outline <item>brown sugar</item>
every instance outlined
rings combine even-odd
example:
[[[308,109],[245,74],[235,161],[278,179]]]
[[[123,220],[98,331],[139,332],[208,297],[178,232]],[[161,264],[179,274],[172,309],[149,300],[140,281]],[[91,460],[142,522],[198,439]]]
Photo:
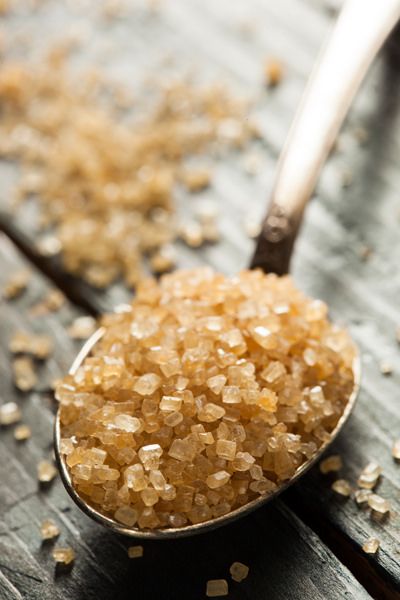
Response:
[[[22,416],[21,411],[18,405],[14,402],[8,402],[0,405],[0,425],[5,426],[11,425],[16,423],[20,421]]]
[[[370,538],[365,541],[365,542],[362,547],[362,549],[365,553],[370,554],[376,554],[380,546],[380,541],[376,538]]]
[[[22,391],[25,392],[31,391],[36,385],[38,381],[33,361],[30,357],[22,356],[15,358],[12,362],[12,366],[13,372],[14,382],[17,388]]]
[[[233,580],[237,582],[240,582],[247,578],[249,571],[249,567],[240,562],[233,562],[230,568],[230,573]]]
[[[31,437],[31,430],[29,426],[25,424],[22,424],[17,426],[14,430],[14,437],[16,441],[25,441]]]
[[[41,530],[41,536],[43,540],[51,540],[59,536],[60,532],[59,528],[53,520],[49,519],[48,519],[44,521],[43,521],[41,525],[40,532]]]
[[[75,553],[73,549],[69,547],[60,547],[54,549],[52,553],[53,558],[56,563],[65,566],[72,565],[75,559]]]
[[[159,283],[149,279],[141,284],[129,310],[104,316],[101,323],[106,332],[74,375],[68,375],[57,385],[56,396],[60,403],[61,451],[77,493],[96,509],[126,525],[148,528],[175,527],[206,521],[227,513],[261,495],[271,493],[315,453],[337,424],[354,385],[352,366],[356,350],[347,333],[328,322],[324,304],[308,298],[294,286],[290,278],[263,274],[258,271],[244,271],[230,279],[207,267],[163,276]]]
[[[342,461],[340,455],[331,455],[325,459],[320,462],[319,466],[321,474],[325,474],[339,471],[342,467]]]
[[[16,190],[17,205],[34,195],[39,209],[40,231],[39,252],[49,256],[59,254],[66,270],[85,279],[94,286],[102,288],[121,278],[130,286],[135,286],[144,276],[144,266],[149,255],[153,257],[149,264],[155,273],[170,270],[170,260],[158,255],[161,249],[177,239],[179,232],[175,222],[175,189],[180,181],[193,193],[210,185],[211,173],[205,168],[185,166],[187,157],[198,157],[218,145],[218,151],[241,147],[255,136],[254,127],[248,118],[248,103],[234,97],[222,85],[196,86],[185,81],[154,85],[154,99],[121,109],[113,100],[115,85],[99,74],[72,74],[67,65],[67,52],[56,49],[39,65],[13,61],[5,61],[0,68],[0,101],[2,108],[0,123],[0,157],[18,161],[23,172]],[[182,236],[191,247],[219,239],[216,228],[208,226],[204,234],[191,226]],[[19,293],[15,283],[4,291],[10,297]]]
[[[274,58],[268,58],[265,62],[264,69],[264,73],[265,81],[266,85],[270,87],[274,87],[278,86],[281,82],[284,73],[282,63],[278,60]]]
[[[42,460],[38,463],[37,470],[37,474],[39,482],[44,483],[48,483],[55,478],[57,474],[57,470],[53,464],[46,460]]]
[[[132,546],[128,548],[128,557],[131,558],[139,558],[143,556],[143,546],[139,545],[135,546]]]
[[[8,280],[4,287],[2,292],[2,296],[7,300],[11,300],[20,296],[26,289],[29,283],[31,275],[28,270],[21,270],[13,274]]]
[[[24,332],[26,331],[16,331],[12,336],[10,340],[9,347],[10,351],[15,354],[22,353],[30,354],[38,359],[44,359],[49,356],[53,348],[53,344],[51,338],[46,335],[40,335]]]
[[[345,497],[349,497],[351,494],[352,489],[348,481],[343,479],[339,479],[335,481],[334,481],[331,487],[338,495]]]
[[[206,588],[206,595],[209,597],[217,597],[224,596],[228,595],[228,582],[224,579],[218,579],[214,580],[208,580]]]

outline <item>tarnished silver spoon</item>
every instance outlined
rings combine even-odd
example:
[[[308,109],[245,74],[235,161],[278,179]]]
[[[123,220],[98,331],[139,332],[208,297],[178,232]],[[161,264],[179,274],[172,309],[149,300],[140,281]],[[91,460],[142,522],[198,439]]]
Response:
[[[280,158],[271,200],[251,264],[251,268],[258,268],[281,275],[287,273],[296,237],[300,227],[305,207],[313,191],[319,174],[357,90],[370,64],[386,38],[400,17],[400,0],[347,0],[340,14],[333,32],[315,67],[301,102]],[[353,364],[354,386],[342,415],[327,441],[322,444],[315,455],[300,466],[292,478],[280,485],[276,491],[259,497],[225,515],[197,524],[186,525],[179,528],[141,529],[137,527],[128,527],[101,513],[82,499],[74,489],[68,469],[60,450],[61,433],[60,428],[60,411],[56,416],[54,438],[55,454],[63,482],[68,493],[85,514],[101,524],[119,533],[140,538],[155,539],[183,537],[213,529],[245,515],[275,497],[294,483],[316,462],[342,429],[355,404],[359,388],[360,376],[360,360],[358,355]],[[70,370],[73,375],[105,332],[102,328],[94,333],[78,354]]]

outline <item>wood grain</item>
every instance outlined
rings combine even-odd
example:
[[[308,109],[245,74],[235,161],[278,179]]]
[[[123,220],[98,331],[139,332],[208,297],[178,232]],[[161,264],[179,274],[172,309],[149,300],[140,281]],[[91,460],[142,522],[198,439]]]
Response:
[[[389,452],[393,439],[400,436],[398,390],[400,379],[400,357],[394,331],[400,323],[399,299],[400,207],[398,198],[400,141],[399,100],[400,46],[397,32],[374,66],[354,106],[334,154],[323,172],[315,200],[311,204],[294,254],[293,277],[304,290],[329,302],[333,318],[348,326],[363,352],[363,387],[354,414],[332,450],[340,452],[345,464],[343,475],[354,485],[360,470],[369,460],[376,459],[385,469],[378,491],[393,502],[393,514],[384,524],[372,520],[366,511],[358,510],[352,500],[341,502],[330,490],[331,480],[322,477],[316,468],[274,507],[268,507],[237,525],[203,538],[161,552],[156,545],[149,545],[151,556],[139,596],[160,590],[150,576],[150,565],[163,560],[170,575],[159,579],[173,593],[175,582],[183,575],[175,570],[182,553],[193,553],[193,562],[186,562],[180,592],[201,597],[205,579],[226,573],[224,558],[235,544],[238,550],[246,543],[255,545],[251,559],[257,574],[247,593],[245,586],[234,590],[240,597],[301,598],[319,594],[326,598],[344,597],[349,584],[349,597],[364,597],[346,570],[325,548],[326,543],[376,599],[400,597],[399,534],[400,466],[394,463]],[[208,263],[230,275],[247,264],[254,244],[244,235],[243,222],[248,213],[263,214],[273,176],[276,159],[319,46],[330,27],[332,15],[316,1],[286,0],[279,1],[176,0],[161,3],[158,11],[152,14],[144,4],[133,5],[123,19],[117,19],[108,24],[94,18],[91,36],[76,61],[77,65],[98,62],[114,76],[124,78],[134,89],[148,74],[159,71],[167,53],[175,59],[172,67],[163,67],[165,75],[195,70],[198,80],[223,79],[236,91],[256,97],[255,111],[264,138],[253,147],[261,155],[263,167],[259,175],[251,178],[244,172],[241,154],[234,154],[216,164],[213,188],[205,194],[220,203],[222,243],[193,252],[179,245],[179,267]],[[58,513],[80,530],[91,551],[78,576],[58,578],[52,587],[63,597],[105,597],[117,580],[133,582],[137,564],[112,559],[124,554],[118,542],[79,516],[58,484],[43,497],[60,511],[69,506],[70,511]],[[51,401],[36,394],[25,405],[38,430],[39,446],[31,456],[17,450],[11,437],[4,448],[13,467],[6,480],[11,482],[1,491],[8,506],[27,494],[26,507],[38,521],[33,471],[36,458],[48,451]],[[7,317],[0,320],[4,332],[0,344],[3,395],[15,397],[10,382],[6,339],[13,326],[48,327],[54,332],[58,353],[43,370],[43,390],[47,389],[50,379],[66,367],[75,349],[61,327],[77,312],[68,305],[64,317],[52,316],[48,324],[27,321],[25,298],[7,307]],[[32,203],[10,220],[9,197],[16,173],[11,164],[1,165],[0,223],[30,258],[34,258],[36,206]],[[6,27],[30,30],[36,54],[59,35],[54,24],[62,22],[65,31],[84,16],[50,1],[22,23],[20,14],[11,18]],[[94,312],[112,307],[130,294],[118,284],[105,294],[96,294],[79,281],[70,286],[58,264],[40,264],[42,270],[64,288],[74,302]],[[287,73],[280,87],[272,91],[264,91],[262,79],[263,61],[266,56],[279,56]],[[98,575],[88,557],[101,556],[100,565],[112,560],[113,567],[100,593]],[[360,547],[369,536],[378,536],[383,546],[376,557],[365,557]],[[7,583],[0,579],[6,599],[27,588],[4,570]],[[177,197],[180,214],[191,214],[204,193],[195,198]],[[34,529],[28,518],[32,546],[24,559],[28,573],[36,572],[31,554],[36,557]],[[17,259],[12,247],[2,242],[3,261],[11,270]],[[309,562],[315,560],[320,544],[328,566],[314,572]],[[79,590],[79,582],[93,569],[93,592]],[[393,376],[384,378],[378,366],[384,358],[393,364]],[[281,545],[274,555],[262,541],[270,535]],[[42,23],[52,23],[49,39],[43,40]],[[43,578],[47,577],[52,563],[43,555]],[[363,146],[357,139],[360,126],[369,137]],[[365,245],[373,250],[368,260],[362,261],[361,254]],[[39,296],[45,280],[37,275],[34,280]],[[290,563],[282,558],[287,551],[293,564],[293,579],[288,575]],[[205,567],[205,561],[219,566],[212,575]],[[298,579],[299,589],[290,596],[289,586]],[[341,184],[350,174],[353,181],[347,188]],[[69,540],[80,541],[72,527]],[[194,566],[197,560],[203,565],[199,576]],[[337,569],[339,589],[334,583],[333,570]],[[43,419],[41,406],[46,406],[47,419]],[[263,572],[263,563],[276,566]],[[307,566],[299,557],[305,551]],[[20,477],[25,483],[19,493]],[[254,558],[261,551],[260,563]]]
[[[30,331],[37,324],[29,318],[29,306],[49,288],[41,273],[36,273],[26,293],[18,300],[2,304],[0,378],[0,397],[18,402],[23,412],[23,421],[32,426],[32,438],[24,443],[17,443],[12,436],[12,427],[0,431],[0,584],[0,598],[53,599],[101,599],[134,597],[141,598],[203,598],[207,579],[227,577],[232,561],[239,560],[250,566],[250,576],[242,585],[231,583],[230,598],[253,598],[269,596],[278,599],[314,597],[318,599],[365,598],[370,596],[351,574],[309,528],[279,501],[232,525],[191,539],[144,543],[144,558],[131,561],[127,556],[127,547],[135,542],[114,535],[92,522],[73,504],[59,480],[47,487],[39,487],[36,478],[36,465],[40,459],[51,457],[52,432],[54,405],[46,394],[35,392],[23,395],[14,388],[8,374],[9,362],[6,340],[15,323]],[[54,376],[65,371],[65,362],[71,362],[76,349],[66,334],[64,326],[77,314],[77,310],[68,305],[57,314],[50,314],[40,320],[40,328],[53,334],[58,350],[43,370],[43,376],[49,369]],[[73,569],[67,573],[55,572],[51,551],[54,543],[40,543],[39,525],[47,517],[59,524],[62,533],[56,545],[70,544],[76,552],[77,558]],[[5,236],[0,236],[0,288],[14,271],[24,266],[22,259]]]

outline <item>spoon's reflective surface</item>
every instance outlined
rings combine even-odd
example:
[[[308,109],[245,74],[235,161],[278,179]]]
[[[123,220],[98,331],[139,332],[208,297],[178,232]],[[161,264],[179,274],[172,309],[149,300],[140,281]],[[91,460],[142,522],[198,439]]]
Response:
[[[287,272],[294,242],[300,226],[305,205],[313,191],[320,170],[327,156],[354,96],[373,58],[400,16],[400,0],[347,0],[329,42],[314,71],[290,132],[278,166],[278,171],[270,205],[251,265],[267,271],[282,274]],[[67,466],[60,452],[60,414],[58,410],[55,423],[55,454],[63,482],[70,496],[85,513],[96,521],[120,533],[141,538],[156,539],[187,536],[215,528],[241,517],[275,497],[299,479],[319,458],[336,437],[349,417],[357,397],[360,379],[360,360],[358,354],[353,364],[354,387],[342,414],[328,441],[324,442],[313,457],[301,465],[291,479],[281,485],[275,492],[261,496],[227,514],[202,523],[175,528],[151,529],[129,528],[102,514],[87,503],[79,496],[73,487]],[[99,329],[86,343],[72,365],[70,373],[74,374],[93,347],[103,335],[104,329]]]

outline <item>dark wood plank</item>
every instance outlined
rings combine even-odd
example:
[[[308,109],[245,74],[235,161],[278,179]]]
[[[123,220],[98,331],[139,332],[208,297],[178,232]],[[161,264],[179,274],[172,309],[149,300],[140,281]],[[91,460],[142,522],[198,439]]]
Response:
[[[399,466],[393,463],[390,454],[391,441],[400,435],[400,424],[397,395],[400,372],[400,358],[394,334],[395,326],[400,323],[398,300],[400,281],[397,258],[400,251],[398,189],[399,124],[398,45],[397,52],[383,53],[373,69],[356,103],[339,141],[338,151],[332,156],[322,176],[316,200],[310,207],[296,252],[293,268],[295,278],[303,289],[328,301],[334,318],[349,325],[364,354],[364,383],[357,410],[334,448],[342,453],[345,464],[344,475],[354,482],[362,466],[371,459],[379,460],[385,470],[379,491],[392,501],[395,513],[399,511]],[[331,16],[319,3],[296,0],[236,2],[225,0],[177,0],[161,4],[158,13],[151,15],[145,7],[139,5],[108,26],[106,39],[113,40],[113,47],[104,43],[105,28],[97,23],[78,61],[85,63],[101,60],[104,68],[135,86],[146,74],[157,71],[167,49],[174,59],[173,71],[179,73],[196,66],[201,79],[218,78],[228,82],[233,88],[257,97],[256,110],[263,138],[255,147],[262,157],[263,166],[261,174],[251,179],[244,171],[240,154],[215,166],[214,186],[205,194],[221,204],[220,224],[223,236],[220,244],[193,252],[179,247],[180,266],[189,266],[206,262],[229,274],[247,265],[254,244],[243,235],[243,220],[250,210],[262,215],[267,192],[271,185],[277,156],[317,51],[331,24]],[[284,500],[311,524],[376,597],[395,597],[400,582],[398,517],[394,515],[382,526],[371,520],[365,512],[357,510],[352,501],[341,503],[331,494],[329,482],[315,471]],[[63,23],[65,32],[78,17],[49,1],[25,26],[32,32],[35,53],[45,44],[41,35],[43,22]],[[264,91],[262,85],[262,66],[264,57],[269,55],[281,57],[286,69],[286,77],[280,86],[271,92]],[[35,233],[31,227],[33,206],[17,216],[16,223],[33,246]],[[381,538],[382,548],[376,557],[366,559],[361,550],[362,543],[371,535]],[[112,307],[116,295],[127,293],[116,286],[105,300],[99,296],[88,301],[94,311],[99,305]],[[177,199],[179,211],[188,213],[204,195],[195,200],[182,196]],[[386,358],[394,364],[394,375],[384,379],[379,370],[379,361]],[[369,140],[363,147],[357,142],[355,127],[366,128]],[[342,175],[349,169],[355,180],[350,187],[342,189]],[[367,262],[360,261],[362,245],[372,246],[373,254]],[[9,165],[1,170],[10,186],[15,173]],[[7,209],[7,185],[2,190],[2,208]],[[10,26],[20,26],[20,17],[16,16]],[[149,44],[148,39],[157,39],[157,44]]]
[[[28,329],[34,325],[27,312],[33,299],[49,288],[41,274],[36,273],[28,290],[20,299],[1,305],[1,323],[0,396],[6,401],[15,400],[21,405],[24,421],[32,427],[32,438],[21,445],[13,439],[12,428],[2,428],[0,434],[0,589],[5,598],[48,599],[66,599],[153,598],[204,598],[206,581],[211,578],[228,577],[230,564],[237,559],[250,566],[250,576],[241,584],[230,583],[230,598],[246,598],[269,597],[277,599],[313,597],[317,599],[368,598],[368,593],[308,527],[279,501],[232,525],[208,534],[185,540],[144,543],[144,557],[133,561],[127,558],[126,547],[135,542],[114,535],[92,522],[75,507],[58,479],[47,488],[39,488],[36,479],[36,466],[39,460],[51,456],[53,408],[46,395],[34,392],[23,397],[16,392],[8,377],[9,357],[5,346],[9,325],[16,322]],[[69,574],[56,574],[51,556],[52,544],[40,544],[39,525],[46,518],[51,518],[60,525],[61,535],[56,544],[70,544],[76,551],[76,564]],[[51,331],[63,355],[56,354],[52,361],[60,374],[65,368],[65,362],[72,359],[75,349],[63,328],[78,312],[67,304],[58,315],[51,314],[41,319],[42,330]],[[0,235],[0,288],[11,273],[25,264],[6,238]]]

